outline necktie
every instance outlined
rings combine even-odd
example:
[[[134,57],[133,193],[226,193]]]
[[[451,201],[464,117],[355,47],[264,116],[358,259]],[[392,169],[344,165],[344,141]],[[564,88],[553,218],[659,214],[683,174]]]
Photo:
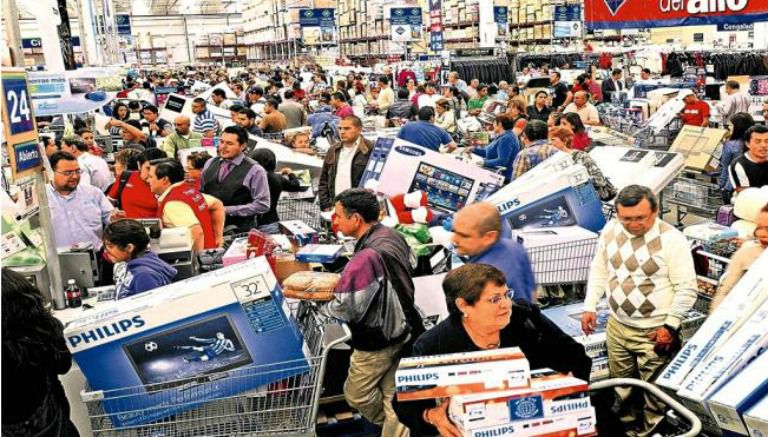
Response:
[[[218,178],[220,182],[224,180],[230,172],[233,164],[231,161],[223,160],[221,164],[221,166],[219,170]]]

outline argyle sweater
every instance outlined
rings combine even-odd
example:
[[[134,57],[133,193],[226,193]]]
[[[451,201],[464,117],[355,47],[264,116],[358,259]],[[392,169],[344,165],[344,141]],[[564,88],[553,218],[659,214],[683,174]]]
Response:
[[[626,231],[616,219],[610,221],[603,230],[596,253],[591,265],[584,310],[595,312],[598,301],[607,294],[611,315],[624,325],[642,329],[658,327],[665,324],[677,329],[687,312],[695,303],[697,286],[693,260],[690,251],[690,245],[679,230],[657,218],[649,231],[641,237],[636,237]]]

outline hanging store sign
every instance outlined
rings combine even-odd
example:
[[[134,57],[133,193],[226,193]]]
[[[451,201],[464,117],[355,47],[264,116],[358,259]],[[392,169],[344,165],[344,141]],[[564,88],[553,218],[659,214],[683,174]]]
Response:
[[[42,49],[42,38],[22,38],[22,48],[27,49]],[[71,36],[72,47],[80,47],[80,40],[79,36]]]
[[[581,21],[581,5],[560,5],[554,7],[553,18],[554,21]]]
[[[303,43],[306,45],[315,45],[332,44],[335,40],[335,8],[323,8],[319,9],[299,9],[299,23],[301,28]]]
[[[429,0],[429,19],[430,41],[430,50],[437,52],[444,50],[444,29],[442,19],[442,7],[441,0]]]
[[[768,21],[768,3],[764,0],[585,0],[585,24],[589,30],[600,29],[641,28],[700,25],[741,24]]]
[[[422,9],[417,7],[399,8],[394,7],[390,9],[391,37],[391,41],[404,42],[417,40],[421,40],[422,13]]]
[[[2,97],[2,112],[5,141],[8,149],[7,153],[11,166],[13,180],[28,176],[41,169],[43,165],[40,150],[37,144],[38,137],[32,109],[30,94],[28,87],[26,71],[18,69],[3,69],[0,82],[0,93]]]
[[[504,6],[494,6],[494,21],[496,24],[497,29],[496,38],[506,38],[509,26],[508,21],[508,7]]]
[[[130,15],[126,14],[117,14],[115,17],[115,21],[118,35],[122,36],[126,36],[131,37],[131,22]]]

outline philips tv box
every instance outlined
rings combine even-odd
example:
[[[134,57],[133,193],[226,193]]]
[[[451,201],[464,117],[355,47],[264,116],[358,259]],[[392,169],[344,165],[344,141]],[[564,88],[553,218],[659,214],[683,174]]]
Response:
[[[577,225],[592,232],[598,232],[605,226],[605,219],[602,209],[602,204],[596,193],[585,168],[580,165],[573,165],[553,174],[553,167],[545,166],[539,172],[537,167],[532,170],[536,172],[534,176],[514,181],[492,195],[487,200],[496,206],[503,218],[508,220],[513,229],[573,226]]]
[[[307,371],[306,347],[268,263],[261,257],[101,306],[92,313],[69,324],[64,333],[70,351],[89,383],[90,391],[98,394],[115,427],[146,424],[201,405],[209,401],[238,394]],[[267,372],[255,367],[287,362]]]
[[[768,355],[764,352],[747,365],[747,367],[738,374],[709,398],[708,403],[710,411],[721,429],[743,436],[750,435],[742,419],[743,414],[759,401],[768,395]]]

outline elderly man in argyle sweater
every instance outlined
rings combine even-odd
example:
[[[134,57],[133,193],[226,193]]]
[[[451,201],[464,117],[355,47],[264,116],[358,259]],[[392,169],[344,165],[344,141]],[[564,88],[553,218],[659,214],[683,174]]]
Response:
[[[601,234],[597,251],[591,266],[582,319],[582,328],[586,334],[593,332],[596,324],[596,307],[599,300],[606,294],[611,312],[606,331],[610,378],[630,377],[653,382],[679,347],[679,330],[681,322],[696,300],[696,276],[688,242],[679,230],[657,217],[658,203],[652,191],[644,186],[632,185],[623,189],[616,199],[617,219],[608,223]],[[620,388],[616,390],[618,408],[629,435],[648,436],[663,417],[663,405],[646,394],[643,423],[635,424],[636,418],[635,411],[629,403],[631,388]]]

